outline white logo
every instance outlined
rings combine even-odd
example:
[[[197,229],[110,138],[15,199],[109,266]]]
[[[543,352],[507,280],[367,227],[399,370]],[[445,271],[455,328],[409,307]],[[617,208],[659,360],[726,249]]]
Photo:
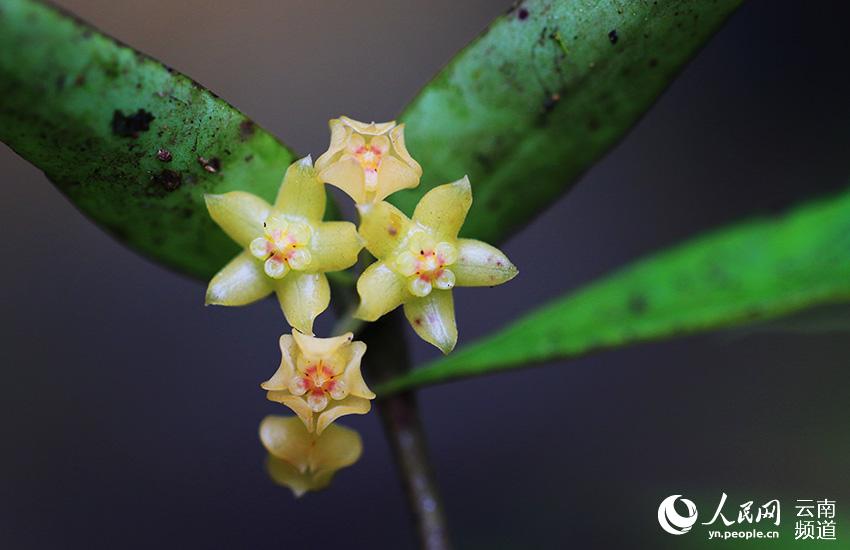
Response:
[[[658,521],[661,527],[668,533],[675,535],[681,535],[687,533],[696,522],[698,515],[697,509],[694,503],[690,500],[681,497],[681,495],[672,495],[663,500],[658,509]],[[687,513],[684,517],[678,513],[675,508],[676,501],[680,499],[687,509]]]

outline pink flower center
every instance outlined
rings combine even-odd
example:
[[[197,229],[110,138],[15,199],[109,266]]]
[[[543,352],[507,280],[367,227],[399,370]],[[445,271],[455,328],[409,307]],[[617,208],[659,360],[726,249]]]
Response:
[[[435,250],[420,250],[415,263],[415,275],[424,281],[431,282],[439,277],[444,272],[444,266],[448,263],[446,258],[442,254],[438,254]]]
[[[334,390],[337,384],[333,370],[321,360],[317,363],[309,366],[304,370],[304,375],[303,379],[307,392],[317,395],[331,394]]]
[[[380,166],[382,158],[382,151],[377,146],[371,145],[368,146],[364,145],[359,147],[355,151],[355,156],[360,163],[363,169],[368,172],[377,172]]]

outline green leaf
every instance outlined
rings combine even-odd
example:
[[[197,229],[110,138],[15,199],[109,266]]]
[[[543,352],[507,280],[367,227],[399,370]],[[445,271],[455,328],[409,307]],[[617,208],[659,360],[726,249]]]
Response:
[[[42,170],[83,212],[132,247],[173,268],[208,279],[237,249],[205,215],[202,193],[243,189],[271,200],[282,174],[295,155],[264,130],[194,81],[105,36],[80,21],[36,0],[1,0],[0,5],[0,139]],[[643,2],[624,5],[613,0],[577,2],[532,0],[512,9],[464,51],[425,88],[404,114],[410,147],[426,170],[420,188],[394,196],[394,201],[410,212],[420,196],[436,184],[452,181],[468,172],[473,178],[476,201],[463,233],[492,241],[502,240],[562,192],[637,120],[685,62],[738,4],[740,0]]]
[[[30,0],[1,0],[0,5],[0,139],[37,167],[82,211],[121,240],[166,265],[202,278],[209,278],[235,254],[237,247],[209,219],[203,201],[203,193],[219,193],[241,188],[272,201],[286,168],[295,159],[292,152],[230,105],[190,79],[49,6]]]
[[[623,2],[619,0],[531,0],[520,2],[456,57],[421,93],[403,113],[409,150],[425,169],[420,187],[393,195],[389,200],[410,214],[419,198],[433,186],[470,175],[475,202],[461,234],[496,243],[510,236],[568,189],[578,177],[616,143],[656,99],[688,59],[704,44],[738,5],[741,0],[680,0]]]
[[[593,351],[722,328],[783,316],[809,307],[850,300],[850,191],[833,199],[802,206],[780,219],[755,221],[726,228],[649,257],[531,313],[502,330],[443,358],[380,386],[378,392],[385,394],[408,388],[550,361],[579,356]]]

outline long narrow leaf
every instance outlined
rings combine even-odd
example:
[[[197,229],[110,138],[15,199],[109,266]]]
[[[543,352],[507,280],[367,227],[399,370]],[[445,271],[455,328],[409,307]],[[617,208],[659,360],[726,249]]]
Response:
[[[592,351],[722,328],[775,318],[813,306],[850,300],[850,192],[834,198],[800,207],[780,219],[752,221],[717,231],[640,261],[529,314],[491,336],[463,348],[450,355],[381,386],[380,391],[385,394],[409,388],[579,356]]]
[[[420,197],[433,186],[469,175],[473,185],[475,201],[462,233],[496,243],[507,238],[572,186],[580,175],[619,140],[658,97],[682,67],[712,35],[741,2],[737,0],[634,0],[530,0],[518,3],[440,72],[403,113],[410,149],[425,169],[421,186],[392,196],[389,200],[410,213]]]
[[[37,167],[81,210],[128,245],[175,269],[206,279],[235,254],[235,246],[211,221],[203,204],[203,193],[244,189],[271,200],[294,154],[230,105],[190,79],[49,6],[33,0],[0,0],[0,139]]]

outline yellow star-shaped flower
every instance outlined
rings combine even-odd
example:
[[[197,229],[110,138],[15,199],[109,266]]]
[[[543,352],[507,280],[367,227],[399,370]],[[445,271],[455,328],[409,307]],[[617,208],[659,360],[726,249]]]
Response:
[[[259,430],[261,441],[268,452],[267,467],[270,477],[277,483],[291,489],[297,498],[309,491],[320,490],[328,485],[337,470],[354,464],[362,455],[362,442],[360,436],[353,430],[340,426],[329,426],[322,435],[307,431],[303,423],[296,417],[268,416],[261,422]]]
[[[358,205],[382,200],[389,195],[401,189],[417,187],[423,170],[407,151],[404,140],[404,124],[398,125],[393,121],[379,124],[374,123],[366,124],[344,116],[330,121],[331,141],[328,150],[317,159],[316,166],[321,180],[344,190]]]
[[[312,334],[313,320],[329,306],[330,290],[325,272],[342,270],[354,265],[363,244],[351,222],[322,222],[326,201],[326,191],[310,161],[307,157],[289,166],[273,206],[251,193],[236,191],[218,195],[204,195],[210,216],[232,239],[246,248],[210,280],[206,296],[206,304],[237,306],[252,303],[275,292],[288,324],[306,334]]]
[[[361,302],[355,316],[372,322],[402,304],[407,318],[418,335],[447,354],[455,347],[457,336],[452,290],[456,286],[495,286],[516,277],[517,269],[499,249],[478,240],[457,238],[472,202],[471,188],[467,177],[455,182],[435,187],[423,196],[416,208],[412,220],[391,204],[384,202],[360,206],[361,224],[359,230],[367,248],[378,260],[366,269],[356,283]]]
[[[275,374],[267,381],[261,384],[262,389],[268,390],[267,399],[284,404],[295,412],[304,423],[308,431],[320,433],[338,417],[350,414],[368,414],[375,395],[367,386],[360,371],[361,361],[366,349],[366,343],[352,340],[352,333],[330,338],[316,338],[293,331],[292,335],[280,336],[281,362]]]

